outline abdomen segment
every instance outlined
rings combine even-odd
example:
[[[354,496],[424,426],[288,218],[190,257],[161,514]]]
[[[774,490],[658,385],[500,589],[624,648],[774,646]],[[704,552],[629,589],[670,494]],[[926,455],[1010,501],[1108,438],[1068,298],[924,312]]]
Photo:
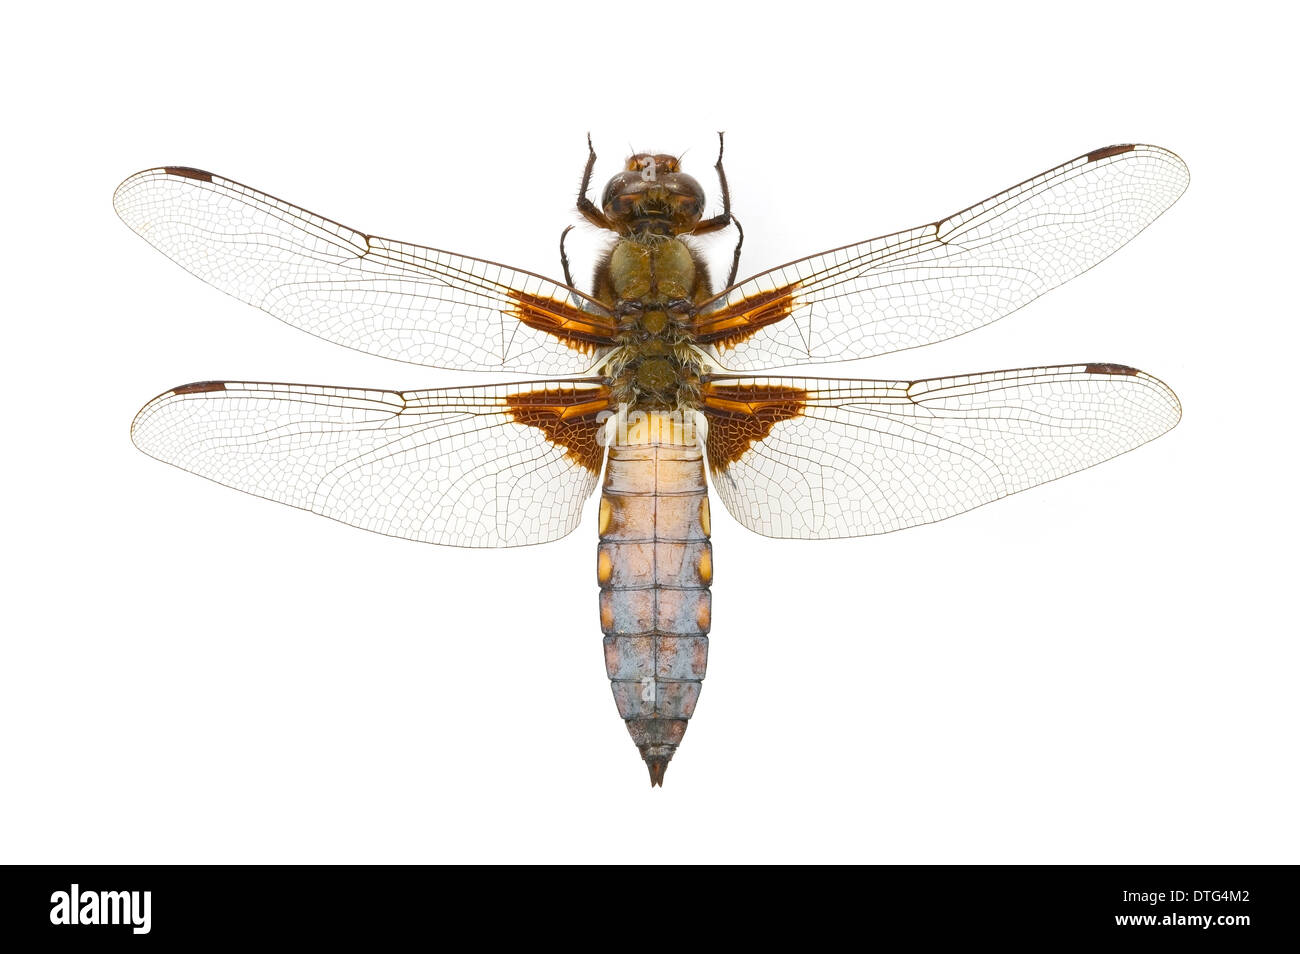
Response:
[[[702,453],[691,428],[682,428],[679,415],[651,412],[637,418],[611,446],[601,504],[597,574],[600,587],[600,613],[607,669],[618,710],[649,769],[652,785],[661,785],[666,767],[683,736],[698,699],[706,667],[711,607],[709,588],[712,572],[708,502]]]

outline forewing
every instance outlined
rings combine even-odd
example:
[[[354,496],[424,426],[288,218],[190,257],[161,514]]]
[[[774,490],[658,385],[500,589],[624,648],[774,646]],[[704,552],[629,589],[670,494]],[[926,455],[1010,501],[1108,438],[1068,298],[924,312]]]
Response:
[[[376,532],[423,542],[470,547],[503,547],[542,543],[563,537],[578,525],[582,504],[595,487],[604,449],[597,436],[610,398],[605,387],[588,380],[403,392],[271,383],[207,382],[179,387],[156,397],[139,412],[132,426],[133,442],[148,455],[231,487]]]
[[[601,304],[553,281],[491,262],[361,233],[229,179],[182,166],[144,170],[121,183],[114,196],[115,209],[127,225],[179,265],[219,289],[313,335],[370,354],[440,368],[550,374],[583,374],[612,342],[613,321]]]
[[[1190,177],[1179,156],[1150,145],[1122,145],[1094,151],[938,222],[805,258],[745,280],[702,306],[695,330],[698,341],[715,347],[720,367],[738,371],[855,359],[922,346],[960,335],[1001,318],[1108,257],[1163,213],[1184,192]]]
[[[1148,442],[1172,428],[1181,416],[1177,398],[1165,384],[1141,371],[1117,365],[1095,364],[1002,371],[908,382],[789,378],[718,377],[705,386],[703,409],[708,422],[707,447],[715,488],[730,513],[747,528],[772,537],[822,539],[884,533],[942,519],[1091,466]]]

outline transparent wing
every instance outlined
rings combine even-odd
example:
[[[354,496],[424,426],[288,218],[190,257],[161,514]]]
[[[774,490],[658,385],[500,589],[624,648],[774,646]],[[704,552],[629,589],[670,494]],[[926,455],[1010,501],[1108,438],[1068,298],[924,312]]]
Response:
[[[589,369],[615,329],[604,307],[572,289],[536,275],[478,259],[364,234],[231,180],[190,168],[170,167],[142,171],[120,184],[113,201],[120,218],[153,246],[204,281],[311,334],[366,353],[439,368],[578,375]]]
[[[747,528],[772,537],[820,539],[884,533],[942,519],[1091,466],[1132,449],[1168,431],[1179,421],[1180,407],[1174,392],[1154,377],[1124,366],[1095,364],[1002,371],[909,382],[787,378],[718,377],[706,386],[703,409],[708,421],[707,447],[715,488],[730,513]]]
[[[922,346],[969,332],[1008,314],[1108,257],[1163,213],[1186,189],[1190,176],[1179,156],[1149,145],[1125,145],[1096,150],[938,222],[816,255],[749,278],[702,306],[696,332],[699,340],[716,348],[719,366],[738,371],[854,359]]]
[[[133,442],[148,455],[233,488],[320,514],[363,529],[423,542],[469,547],[503,547],[542,543],[563,537],[578,525],[582,504],[595,487],[604,449],[597,440],[599,411],[608,406],[608,391],[587,381],[401,392],[269,383],[207,382],[173,389],[150,401],[131,425]]]

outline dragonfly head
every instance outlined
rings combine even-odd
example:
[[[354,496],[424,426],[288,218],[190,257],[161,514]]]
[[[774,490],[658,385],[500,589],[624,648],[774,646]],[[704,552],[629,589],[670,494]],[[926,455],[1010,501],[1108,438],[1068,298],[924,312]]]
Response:
[[[679,171],[679,159],[670,155],[641,153],[628,158],[624,170],[610,180],[603,193],[602,206],[605,215],[618,228],[629,233],[668,235],[690,233],[699,221],[705,205],[705,195],[699,183],[692,177]]]

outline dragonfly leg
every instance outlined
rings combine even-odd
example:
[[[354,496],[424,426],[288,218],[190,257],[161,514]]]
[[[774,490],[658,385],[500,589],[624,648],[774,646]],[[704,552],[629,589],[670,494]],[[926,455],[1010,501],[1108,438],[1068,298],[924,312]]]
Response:
[[[738,270],[741,250],[744,238],[743,230],[731,211],[730,193],[723,163],[724,143],[724,134],[719,131],[719,153],[715,167],[719,179],[722,195],[723,209],[718,215],[699,223],[693,230],[693,234],[700,235],[720,230],[731,224],[735,225],[739,234],[733,254],[732,264],[728,280],[723,287],[729,287],[734,284]]]
[[[574,226],[570,225],[562,231],[560,242],[560,256],[565,282],[570,288],[576,287],[571,276],[568,259],[565,249],[565,241],[567,236]]]
[[[723,229],[733,221],[731,211],[729,188],[723,164],[724,140],[724,133],[719,132],[719,153],[715,167],[720,183],[722,195],[723,209],[718,215],[700,222],[693,230],[693,234],[700,235]]]
[[[722,287],[729,288],[734,284],[736,280],[744,237],[743,229],[738,219],[733,216],[732,221],[736,228],[738,233],[738,238],[734,250],[732,263],[729,275],[726,284]]]
[[[610,230],[615,230],[614,226],[599,208],[588,198],[588,194],[595,163],[596,157],[589,132],[587,138],[589,154],[580,186],[577,203],[578,211],[590,222],[600,228]]]

